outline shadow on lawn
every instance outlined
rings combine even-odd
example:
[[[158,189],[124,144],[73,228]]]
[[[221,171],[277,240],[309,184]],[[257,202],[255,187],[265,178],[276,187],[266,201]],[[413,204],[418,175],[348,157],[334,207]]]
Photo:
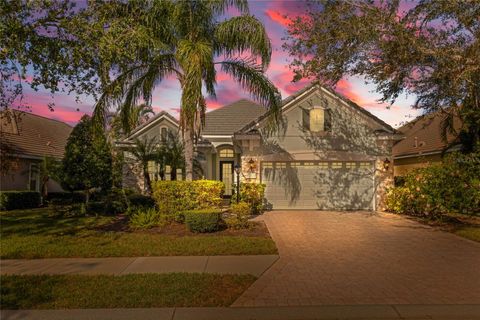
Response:
[[[0,215],[0,229],[2,237],[13,236],[44,235],[79,235],[95,231],[93,230],[111,221],[113,217],[103,217],[105,216],[93,217],[65,216],[56,214],[52,208],[37,208],[39,209],[19,210],[5,212]]]

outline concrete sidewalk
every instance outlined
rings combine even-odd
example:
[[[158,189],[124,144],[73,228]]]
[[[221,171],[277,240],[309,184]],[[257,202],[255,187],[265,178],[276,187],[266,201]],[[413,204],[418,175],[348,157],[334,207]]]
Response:
[[[141,309],[90,309],[80,310],[76,309],[68,310],[4,310],[0,311],[0,319],[5,320],[27,319],[32,320],[58,320],[62,319],[77,320],[124,320],[128,319],[157,320],[217,320],[238,320],[242,319],[255,320],[296,320],[357,319],[455,319],[480,319],[480,305],[370,305],[342,306],[333,306],[284,307],[222,308],[163,308]]]
[[[258,277],[262,274],[278,259],[278,255],[251,255],[249,256],[183,256],[161,257],[146,257],[130,258],[126,257],[98,258],[63,258],[47,259],[15,260],[0,260],[0,274],[83,274],[87,275],[100,274],[107,274],[116,275],[142,273],[165,273],[178,272],[201,273],[238,274],[251,274]]]

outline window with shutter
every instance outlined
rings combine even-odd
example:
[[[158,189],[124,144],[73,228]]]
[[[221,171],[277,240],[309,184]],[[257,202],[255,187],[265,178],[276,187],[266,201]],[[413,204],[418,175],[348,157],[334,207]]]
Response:
[[[320,108],[315,108],[310,110],[310,131],[315,132],[319,132],[324,131],[325,117],[324,113],[324,109]]]
[[[332,121],[331,110],[327,109],[325,109],[324,112],[325,121],[324,128],[325,131],[332,131]]]
[[[302,122],[303,130],[309,131],[310,129],[310,114],[309,116],[310,110],[308,109],[303,109],[302,107]]]
[[[161,141],[164,142],[167,140],[168,130],[166,127],[162,127],[161,130]]]

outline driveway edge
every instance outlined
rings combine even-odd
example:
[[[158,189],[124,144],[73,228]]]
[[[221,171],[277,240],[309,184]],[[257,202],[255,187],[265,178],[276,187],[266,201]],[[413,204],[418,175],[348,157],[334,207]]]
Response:
[[[467,319],[475,320],[480,318],[480,305],[344,305],[332,305],[329,306],[287,307],[217,308],[162,308],[140,309],[82,309],[60,310],[0,310],[0,319],[7,320],[27,319],[32,320],[48,320],[66,319],[75,320],[98,319],[125,320],[123,319],[164,320],[206,320],[225,319],[238,320],[242,319],[257,320],[290,320],[297,319],[308,320],[347,319]]]

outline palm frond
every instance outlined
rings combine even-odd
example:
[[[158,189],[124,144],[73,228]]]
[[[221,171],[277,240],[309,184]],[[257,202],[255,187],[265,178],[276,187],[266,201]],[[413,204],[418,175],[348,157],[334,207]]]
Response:
[[[263,25],[258,19],[253,16],[247,15],[243,15],[229,19],[218,24],[215,29],[214,39],[215,43],[215,54],[224,54],[229,58],[235,55],[240,55],[246,52],[250,52],[255,57],[260,57],[261,59],[264,70],[267,68],[270,62],[272,50],[270,40]]]
[[[267,107],[272,117],[271,118],[274,122],[279,123],[280,119],[281,103],[281,96],[278,90],[272,82],[267,78],[263,72],[263,68],[252,61],[239,59],[233,59],[220,62],[222,70],[233,77],[246,91],[250,93],[252,97],[262,105]]]
[[[138,102],[141,97],[149,105],[152,92],[156,85],[161,81],[169,74],[176,72],[176,61],[174,55],[170,54],[162,54],[157,56],[148,64],[144,64],[132,67],[126,71],[122,73],[108,85],[94,107],[93,118],[95,124],[105,124],[108,110],[113,107],[117,107],[122,115],[122,124],[126,126],[132,109]]]
[[[235,8],[243,14],[248,14],[249,12],[248,0],[211,0],[209,1],[208,2],[208,6],[209,5],[214,14],[219,15],[224,14],[227,9],[231,7]]]

